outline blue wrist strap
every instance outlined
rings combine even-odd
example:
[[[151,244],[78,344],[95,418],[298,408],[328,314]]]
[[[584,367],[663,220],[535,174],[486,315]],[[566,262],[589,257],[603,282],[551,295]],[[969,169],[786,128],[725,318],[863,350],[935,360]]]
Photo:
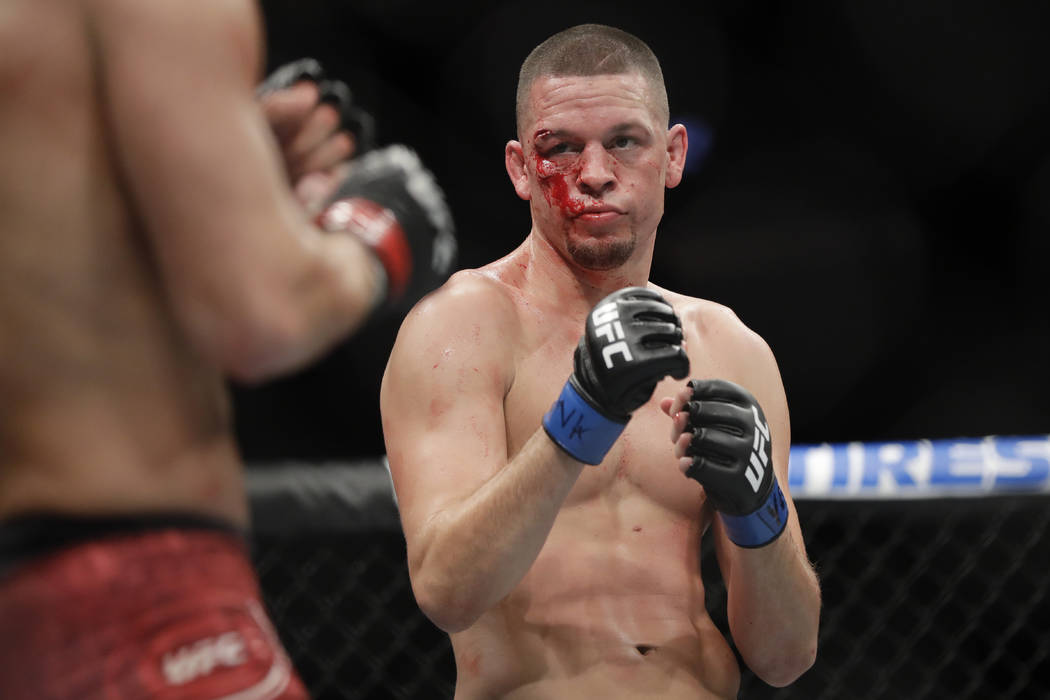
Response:
[[[771,492],[764,504],[754,512],[743,516],[737,516],[719,513],[730,540],[739,546],[749,548],[761,547],[776,539],[783,531],[786,525],[788,513],[785,498],[774,476]]]
[[[571,383],[567,381],[564,386],[560,395],[543,418],[543,426],[550,438],[570,455],[582,462],[593,465],[599,464],[627,425],[605,417],[580,396]]]

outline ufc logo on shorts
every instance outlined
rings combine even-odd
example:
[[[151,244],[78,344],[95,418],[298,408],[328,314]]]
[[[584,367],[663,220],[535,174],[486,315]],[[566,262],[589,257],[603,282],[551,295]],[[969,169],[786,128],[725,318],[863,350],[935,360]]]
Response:
[[[755,430],[753,444],[753,450],[750,456],[750,463],[746,469],[745,474],[754,491],[758,492],[764,476],[769,459],[767,455],[766,447],[770,440],[770,435],[768,426],[761,418],[756,407],[752,406],[755,424]]]
[[[203,676],[211,674],[216,668],[239,666],[247,661],[246,644],[241,634],[234,630],[215,637],[204,638],[165,654],[162,659],[162,672],[166,682],[172,686],[183,685]]]
[[[624,340],[625,336],[618,314],[617,302],[610,302],[595,309],[592,313],[592,321],[595,327],[595,335],[604,338],[607,344],[602,348],[602,356],[608,369],[613,367],[612,357],[617,354],[622,355],[625,361],[630,362],[633,358],[628,345]]]

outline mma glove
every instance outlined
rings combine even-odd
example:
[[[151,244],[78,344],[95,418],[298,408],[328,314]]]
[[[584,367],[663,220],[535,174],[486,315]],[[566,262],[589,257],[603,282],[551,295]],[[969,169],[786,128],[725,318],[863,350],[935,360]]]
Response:
[[[742,387],[731,382],[716,380],[691,380],[688,385],[692,391],[692,398],[685,407],[689,416],[685,431],[694,434],[685,454],[693,460],[685,474],[703,485],[709,501],[718,512],[730,539],[739,546],[750,548],[761,547],[777,539],[784,530],[787,520],[786,503],[773,470],[770,433],[762,408],[752,394]]]
[[[650,399],[657,383],[667,375],[681,380],[688,375],[689,361],[682,346],[683,335],[680,321],[673,309],[657,292],[640,287],[630,287],[614,292],[598,303],[588,315],[584,332],[574,353],[574,369],[558,398],[543,419],[543,425],[550,438],[571,456],[585,463],[595,465],[600,463],[626,426],[633,412]]]
[[[325,231],[350,233],[360,238],[373,251],[385,274],[386,285],[380,289],[378,305],[388,309],[413,303],[445,281],[450,273],[456,257],[457,246],[452,218],[442,190],[414,151],[403,145],[395,144],[373,150],[350,162],[348,172],[317,217],[317,225]]]
[[[304,58],[283,65],[270,74],[256,89],[258,96],[288,88],[302,81],[314,82],[318,87],[320,100],[334,105],[340,114],[341,127],[354,135],[356,142],[354,158],[340,168],[341,181],[325,201],[316,219],[317,226],[328,232],[344,232],[354,234],[368,246],[376,256],[382,282],[378,285],[375,307],[388,311],[406,308],[446,280],[455,261],[457,246],[452,218],[442,190],[414,151],[400,144],[376,148],[374,118],[364,110],[355,105],[349,87],[341,81],[326,79],[321,63],[311,58]]]

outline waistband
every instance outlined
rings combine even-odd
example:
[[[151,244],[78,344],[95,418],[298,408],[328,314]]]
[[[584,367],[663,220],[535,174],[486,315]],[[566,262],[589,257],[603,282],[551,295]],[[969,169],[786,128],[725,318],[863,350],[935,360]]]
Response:
[[[90,515],[76,515],[41,513],[24,514],[0,520],[0,577],[20,564],[84,542],[119,536],[165,530],[200,530],[223,533],[243,541],[247,541],[247,533],[230,523],[219,518],[204,515],[178,512]]]

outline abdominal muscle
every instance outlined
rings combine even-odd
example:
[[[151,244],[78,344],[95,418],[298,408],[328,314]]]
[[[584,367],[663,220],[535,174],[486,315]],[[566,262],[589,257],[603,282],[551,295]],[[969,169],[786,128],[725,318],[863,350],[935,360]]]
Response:
[[[592,499],[563,508],[541,554],[515,591],[468,629],[452,636],[457,668],[457,700],[472,698],[653,698],[735,698],[740,680],[739,669],[730,648],[707,614],[699,568],[699,529],[660,511],[659,506],[639,496],[612,504],[606,499]]]

